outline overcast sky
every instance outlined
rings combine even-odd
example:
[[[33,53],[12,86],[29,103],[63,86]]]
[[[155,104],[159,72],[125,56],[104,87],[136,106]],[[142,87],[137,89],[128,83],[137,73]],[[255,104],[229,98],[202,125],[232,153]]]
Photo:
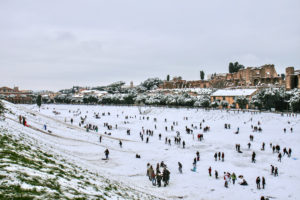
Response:
[[[12,87],[16,85],[23,89],[30,89],[37,90],[41,89],[58,90],[64,88],[69,88],[74,85],[91,86],[103,85],[122,80],[128,83],[132,80],[135,85],[150,77],[158,77],[164,79],[168,73],[172,76],[180,75],[187,80],[199,80],[199,71],[203,69],[206,74],[217,72],[228,72],[228,62],[237,61],[246,66],[260,66],[264,64],[274,64],[278,73],[283,73],[286,66],[292,66],[300,70],[300,0],[222,0],[218,1],[210,0],[205,1],[173,0],[94,0],[48,0],[43,1],[37,0],[0,0],[0,86]]]

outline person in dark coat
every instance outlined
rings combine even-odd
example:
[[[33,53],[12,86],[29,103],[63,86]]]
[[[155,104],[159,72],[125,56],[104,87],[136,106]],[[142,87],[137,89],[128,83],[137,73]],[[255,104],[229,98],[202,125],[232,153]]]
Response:
[[[288,157],[291,157],[292,150],[290,149],[292,148],[289,148],[288,153]]]
[[[179,161],[178,163],[178,169],[180,174],[182,174],[182,165]]]
[[[164,187],[166,187],[169,183],[170,175],[170,171],[165,167],[163,171],[163,177]]]
[[[278,169],[279,168],[275,167],[274,174],[274,176],[278,176]]]
[[[243,180],[240,184],[240,185],[247,186],[248,184],[246,180],[244,178]]]
[[[265,186],[266,182],[264,177],[262,177],[262,189],[265,189]]]
[[[214,154],[215,161],[217,161],[217,153]]]
[[[255,161],[256,154],[257,153],[253,152],[252,157],[252,163],[255,163],[256,159]]]
[[[159,187],[161,187],[161,183],[162,177],[161,173],[157,173],[156,175],[157,185]]]
[[[278,161],[281,162],[282,154],[280,152],[278,155]]]
[[[215,169],[215,178],[218,179],[218,173]]]
[[[109,155],[109,150],[107,148],[104,152],[107,160],[110,158],[108,157]]]
[[[224,162],[224,152],[222,152],[222,162]]]
[[[257,189],[260,189],[260,177],[257,177],[256,180]]]

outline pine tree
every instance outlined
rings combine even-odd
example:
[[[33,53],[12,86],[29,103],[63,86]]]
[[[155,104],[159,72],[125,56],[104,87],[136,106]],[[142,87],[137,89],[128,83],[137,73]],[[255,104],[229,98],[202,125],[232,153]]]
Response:
[[[237,62],[234,63],[230,62],[229,65],[229,73],[233,73],[237,72],[241,69],[244,69],[245,67]]]
[[[42,99],[41,95],[38,95],[37,100],[38,101],[36,101],[39,108],[40,109],[42,103]]]
[[[167,81],[170,81],[170,75],[167,75]]]
[[[205,73],[203,73],[205,72],[201,70],[200,73],[200,79],[203,80],[204,80]]]

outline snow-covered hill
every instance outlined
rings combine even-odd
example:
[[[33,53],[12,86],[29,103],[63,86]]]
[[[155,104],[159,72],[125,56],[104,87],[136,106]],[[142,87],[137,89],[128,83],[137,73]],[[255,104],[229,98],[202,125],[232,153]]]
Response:
[[[93,199],[96,195],[105,195],[107,185],[102,185],[104,180],[109,180],[111,185],[116,185],[118,191],[110,190],[107,194],[113,198],[121,197],[118,192],[124,195],[125,190],[132,198],[195,199],[258,199],[262,196],[267,196],[278,199],[299,199],[300,192],[300,173],[298,169],[300,150],[299,146],[300,138],[299,134],[300,126],[298,116],[291,116],[269,113],[256,113],[212,110],[208,111],[200,109],[147,108],[147,115],[141,115],[137,107],[113,106],[57,105],[43,105],[40,110],[34,105],[16,105],[5,103],[7,109],[6,120],[0,123],[3,128],[1,132],[16,139],[20,145],[30,145],[38,156],[40,151],[54,156],[55,162],[52,166],[66,165],[68,171],[82,168],[79,173],[87,180],[95,179],[81,192]],[[153,186],[146,176],[147,162],[155,167],[162,161],[166,163],[171,173],[170,178],[170,184],[166,187]],[[245,186],[229,184],[229,188],[224,188],[223,172],[233,172],[237,175],[243,175],[250,186]],[[281,163],[277,161],[277,153],[273,153],[269,143],[281,146],[281,152],[284,147],[292,149],[292,155],[289,159],[285,154]],[[66,180],[60,182],[64,197],[72,195],[71,188],[76,188],[75,180],[80,180],[67,176]],[[255,180],[257,176],[266,178],[266,189],[262,190],[256,189]],[[186,142],[186,148],[182,149],[182,145],[174,144],[174,138],[177,134],[176,130],[180,132],[181,140]],[[214,161],[214,152],[225,152],[225,162]],[[191,172],[192,164],[198,150],[200,154],[200,160],[197,164],[197,172]],[[279,176],[275,177],[269,173],[271,164],[279,168]],[[30,127],[25,127],[17,121],[19,115],[25,116]],[[155,131],[153,136],[147,136],[145,130],[143,142],[140,137],[143,128]],[[217,169],[220,178],[208,177],[208,169],[211,165],[213,173]],[[85,124],[97,125],[100,130],[86,132]],[[105,148],[110,149],[110,160],[103,160]],[[202,127],[210,126],[210,131],[203,133],[198,127],[202,121]],[[262,127],[262,133],[254,132],[250,125]],[[257,155],[255,164],[251,162],[251,155],[254,150]],[[178,172],[178,162],[183,163],[183,175]],[[204,141],[198,141],[197,137],[198,132],[204,134]],[[255,137],[248,150],[249,137],[250,133]],[[241,153],[236,152],[234,144],[241,144]],[[194,134],[186,134],[185,126],[192,129]],[[165,144],[165,137],[172,139],[171,145]],[[86,117],[84,125],[79,126],[80,118]],[[224,129],[225,122],[231,124],[231,129]],[[266,151],[260,151],[263,141],[266,145]],[[112,126],[112,130],[108,130],[104,125],[105,122]],[[12,169],[10,173],[3,171],[6,176],[15,173]],[[141,159],[135,158],[136,154],[141,154]],[[118,145],[120,139],[123,143],[122,148]],[[126,134],[127,128],[131,130],[130,135]],[[30,174],[31,170],[24,169],[26,173]],[[239,135],[234,133],[239,127]],[[44,168],[52,168],[46,163]],[[103,138],[100,144],[99,140],[101,134]],[[93,190],[95,184],[99,191]],[[48,130],[43,130],[45,123]],[[157,136],[162,133],[162,140]],[[94,116],[99,113],[100,119]],[[174,128],[171,132],[171,128],[175,121]],[[149,143],[144,142],[149,137]],[[292,126],[293,133],[289,132]],[[285,127],[287,132],[282,132]],[[70,123],[71,118],[75,121]],[[42,158],[40,162],[45,163]],[[32,164],[30,168],[35,168]],[[22,180],[18,180],[20,185]]]

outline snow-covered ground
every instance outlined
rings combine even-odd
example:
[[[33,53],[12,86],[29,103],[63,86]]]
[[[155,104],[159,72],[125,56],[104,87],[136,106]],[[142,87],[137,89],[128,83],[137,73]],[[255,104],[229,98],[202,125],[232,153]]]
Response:
[[[113,180],[129,186],[137,190],[166,199],[203,199],[207,200],[228,199],[258,199],[262,196],[267,196],[276,199],[300,199],[300,174],[299,170],[300,140],[300,116],[289,116],[271,113],[230,112],[217,110],[163,108],[154,107],[141,108],[147,111],[145,115],[140,115],[138,107],[114,106],[58,105],[43,105],[40,110],[36,105],[20,105],[6,104],[5,106],[13,112],[6,114],[8,125],[24,132],[27,136],[38,140],[43,148],[61,155],[71,162]],[[170,184],[166,187],[153,186],[146,176],[147,162],[155,168],[162,160],[170,171]],[[243,175],[249,185],[245,186],[230,183],[228,188],[224,188],[223,172],[235,172],[236,176]],[[292,149],[292,157],[283,156],[282,162],[278,162],[277,153],[273,153],[269,143],[281,146],[281,152],[284,147]],[[80,117],[88,116],[85,122],[99,126],[99,132],[92,131],[86,132],[83,126],[79,127]],[[266,180],[266,189],[257,190],[255,182],[257,176],[264,176]],[[176,131],[180,131],[180,135],[187,145],[185,149],[173,143]],[[154,135],[149,137],[149,143],[145,142],[147,136],[145,131],[144,142],[139,138],[143,127],[154,131]],[[18,124],[18,114],[26,117],[29,125],[39,130],[37,131]],[[225,152],[225,162],[214,161],[214,152]],[[197,164],[197,172],[191,172],[192,164],[198,150],[200,154],[200,160]],[[279,176],[275,177],[270,174],[271,165],[279,168]],[[217,170],[220,178],[209,177],[207,169],[211,166],[213,173]],[[262,132],[252,132],[251,125],[258,126],[258,120],[261,124]],[[111,152],[109,161],[102,160],[106,147]],[[186,126],[190,128],[192,124],[197,127],[192,134],[187,134],[185,130]],[[202,127],[209,126],[211,131],[205,133],[198,128],[201,121]],[[196,139],[198,133],[204,133],[204,140],[200,142]],[[254,137],[250,150],[248,150],[249,137],[251,133]],[[183,163],[183,175],[178,172],[178,162]],[[252,151],[256,152],[256,163],[251,163]],[[45,123],[52,133],[41,132]],[[235,144],[241,144],[241,153],[236,153]],[[107,130],[103,123],[112,124],[113,130]],[[165,137],[171,138],[172,145],[165,144]],[[231,129],[224,129],[225,122],[231,124]],[[264,141],[266,145],[266,150],[261,152],[261,146]],[[178,122],[173,131],[170,130],[174,122]],[[94,117],[95,113],[100,113],[100,120]],[[141,159],[136,159],[135,154],[141,154]],[[120,138],[123,143],[123,147],[118,146]],[[131,129],[131,135],[126,134],[127,129]],[[239,126],[240,134],[234,134]],[[103,136],[101,144],[99,141],[99,135]],[[157,136],[162,133],[162,140]],[[74,121],[72,125],[70,121],[72,117]],[[111,133],[110,137],[103,133]],[[292,126],[293,133],[289,132]],[[153,122],[156,117],[158,122]],[[282,132],[285,127],[287,132]],[[54,110],[60,114],[54,114]],[[164,130],[167,125],[168,131]],[[189,120],[184,120],[185,116]]]

